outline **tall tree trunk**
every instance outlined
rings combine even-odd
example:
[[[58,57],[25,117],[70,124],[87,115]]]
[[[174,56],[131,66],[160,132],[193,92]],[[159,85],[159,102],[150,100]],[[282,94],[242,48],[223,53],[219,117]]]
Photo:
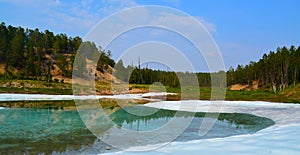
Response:
[[[294,71],[293,75],[294,73],[293,78],[293,85],[295,86],[296,85],[297,77],[297,65],[296,67],[295,65]]]
[[[280,72],[280,91],[282,91],[284,86],[284,75],[283,66],[281,63]]]
[[[276,86],[275,79],[274,71],[273,70],[271,77],[270,76],[271,82],[271,87],[272,91],[276,94],[277,90]]]
[[[283,90],[288,87],[288,69],[289,65],[287,61],[284,68],[284,86]]]

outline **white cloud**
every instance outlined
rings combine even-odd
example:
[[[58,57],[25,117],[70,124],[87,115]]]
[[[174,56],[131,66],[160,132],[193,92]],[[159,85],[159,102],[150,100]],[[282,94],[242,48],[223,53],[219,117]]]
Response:
[[[35,23],[39,23],[42,25],[49,26],[50,30],[54,28],[59,31],[64,32],[75,33],[83,35],[89,31],[92,27],[102,19],[108,15],[120,10],[130,7],[138,5],[134,0],[76,0],[72,1],[50,0],[41,1],[31,0],[0,0],[0,2],[10,3],[28,10],[28,12],[34,12],[36,16],[34,17],[27,17],[30,19],[35,18],[40,21],[35,21]]]
[[[200,21],[198,22],[201,22],[209,32],[213,33],[217,32],[217,30],[216,25],[210,22],[205,20],[204,18],[200,17],[194,17],[198,20]]]
[[[71,4],[67,4],[66,2],[61,1],[58,3],[54,3],[59,5],[54,6],[49,9],[49,14],[52,14],[51,19],[51,20],[55,25],[64,27],[70,29],[75,29],[82,32],[86,33],[96,24],[103,18],[108,15],[125,8],[131,7],[137,5],[133,0],[105,0],[101,1],[89,0],[82,0],[79,2],[72,2]]]
[[[38,25],[45,25],[45,27],[49,27],[50,30],[53,29],[59,32],[66,32],[77,35],[84,35],[96,24],[102,19],[108,15],[109,15],[123,9],[139,5],[135,0],[77,0],[69,2],[58,0],[34,1],[36,0],[0,0],[2,2],[12,3],[16,5],[22,6],[30,11],[36,12],[36,20],[40,20],[34,23],[41,23]],[[149,19],[154,21],[152,23],[166,23],[168,22],[184,28],[190,26],[190,16],[180,16],[169,14],[165,14],[156,19]],[[136,18],[140,18],[139,20],[148,20],[148,16],[147,11],[144,11],[139,14],[126,14],[129,16],[121,18],[128,20],[128,18],[133,20],[137,20]],[[200,17],[195,17],[199,21],[206,27],[209,32],[216,32],[216,26],[212,23],[207,21]],[[168,3],[179,3],[179,0],[164,0]],[[155,35],[160,35],[158,34],[162,32],[151,32]],[[32,19],[32,16],[27,18]]]
[[[133,0],[102,0],[102,4],[106,6],[100,9],[102,13],[107,14],[111,14],[126,8],[137,6],[139,5]]]
[[[161,12],[162,16],[158,18],[159,19],[153,21],[154,24],[173,24],[183,28],[186,27],[195,27],[192,25],[196,23],[194,23],[190,22],[194,19],[198,20],[209,32],[216,32],[216,26],[212,23],[207,21],[200,17],[196,17],[188,16],[179,15],[171,14],[162,13]]]

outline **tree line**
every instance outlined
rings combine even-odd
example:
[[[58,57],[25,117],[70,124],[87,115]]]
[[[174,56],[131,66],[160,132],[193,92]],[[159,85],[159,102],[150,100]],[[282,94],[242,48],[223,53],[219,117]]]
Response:
[[[111,59],[111,52],[103,50],[101,47],[96,47],[95,43],[83,41],[81,37],[69,37],[65,34],[56,34],[56,35],[48,30],[42,32],[37,29],[32,30],[27,28],[25,29],[21,27],[8,26],[7,27],[3,21],[0,25],[0,65],[5,67],[0,76],[9,79],[34,79],[52,81],[52,71],[56,66],[59,70],[59,74],[63,77],[69,78],[72,77],[73,63],[79,47],[83,46],[89,49],[97,50],[100,55],[100,63],[97,64],[97,69],[103,73],[109,66],[114,66],[114,60]]]
[[[238,83],[251,85],[252,81],[258,81],[259,87],[269,89],[274,92],[282,91],[290,85],[295,85],[300,82],[300,47],[296,48],[294,45],[289,48],[285,47],[278,47],[276,51],[271,51],[267,54],[264,54],[260,60],[256,62],[252,61],[248,64],[244,66],[239,64],[235,70],[231,67],[227,73],[227,78],[229,86],[230,85]]]
[[[179,72],[171,71],[157,70],[151,69],[147,67],[143,68],[140,67],[140,65],[136,66],[129,65],[125,67],[122,60],[119,60],[115,65],[115,71],[113,75],[118,79],[122,80],[131,84],[151,84],[155,82],[161,82],[163,85],[168,86],[174,87],[187,86],[194,86],[207,87],[224,85],[227,81],[224,81],[226,76],[224,71],[221,71],[213,73],[203,73]],[[213,83],[211,82],[212,77],[216,81]]]

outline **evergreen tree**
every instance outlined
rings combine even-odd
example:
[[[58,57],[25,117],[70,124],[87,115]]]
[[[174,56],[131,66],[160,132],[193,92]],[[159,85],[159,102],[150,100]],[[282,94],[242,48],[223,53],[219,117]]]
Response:
[[[9,40],[8,31],[5,25],[6,24],[2,22],[0,25],[0,63],[4,63],[6,61],[7,53],[9,45]]]

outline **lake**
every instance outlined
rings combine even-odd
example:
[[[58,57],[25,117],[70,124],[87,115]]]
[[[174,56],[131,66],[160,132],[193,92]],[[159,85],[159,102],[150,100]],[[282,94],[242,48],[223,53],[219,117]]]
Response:
[[[45,109],[15,108],[0,108],[0,154],[45,154],[60,153],[64,154],[79,153],[87,153],[92,154],[117,151],[117,149],[104,143],[100,140],[87,129],[76,110]],[[173,135],[176,129],[165,130],[157,135],[153,135],[152,138],[142,137],[140,143],[126,143],[120,148],[124,149],[141,145],[141,146],[169,142],[169,137],[175,137],[172,141],[182,142],[200,139],[218,138],[246,134],[251,134],[275,124],[272,120],[264,117],[259,117],[254,115],[237,113],[221,113],[212,129],[204,136],[199,136],[199,128],[204,118],[205,113],[199,112],[195,113],[187,112],[181,112],[178,116],[175,110],[165,110],[142,106],[132,106],[122,109],[116,110],[108,116],[113,122],[113,124],[108,122],[106,126],[100,133],[107,136],[112,129],[127,130],[138,132],[145,132],[159,129],[165,125],[171,120],[176,121],[179,128],[181,122],[191,119],[192,121],[180,135]],[[145,116],[139,116],[129,113],[129,111],[138,111],[141,113],[153,112],[153,114]],[[117,141],[126,141],[126,135],[119,132]]]

